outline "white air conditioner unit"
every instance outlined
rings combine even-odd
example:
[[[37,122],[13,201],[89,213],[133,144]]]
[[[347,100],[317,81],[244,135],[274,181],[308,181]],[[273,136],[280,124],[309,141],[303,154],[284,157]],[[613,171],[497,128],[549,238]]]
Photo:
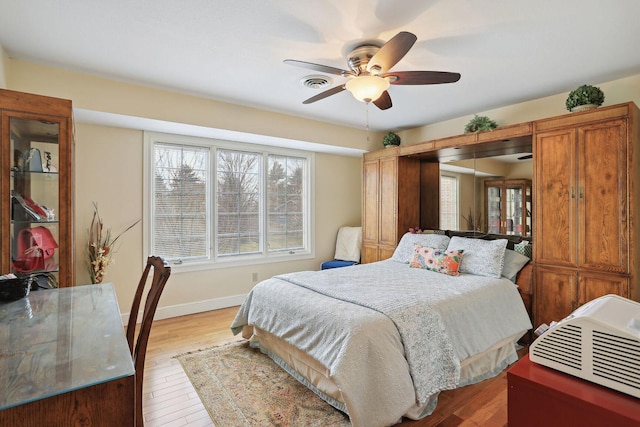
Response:
[[[636,397],[640,398],[640,304],[616,295],[606,295],[583,305],[567,317],[550,328],[532,343],[529,350],[530,360],[537,363],[613,389]]]

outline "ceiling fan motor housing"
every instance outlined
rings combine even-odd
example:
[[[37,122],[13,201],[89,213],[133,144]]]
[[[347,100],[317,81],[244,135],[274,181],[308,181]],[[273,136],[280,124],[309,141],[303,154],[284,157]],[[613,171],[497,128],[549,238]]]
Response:
[[[367,74],[366,66],[374,55],[377,53],[380,48],[379,46],[371,45],[362,45],[355,48],[349,53],[347,61],[349,66],[352,71],[358,75]]]

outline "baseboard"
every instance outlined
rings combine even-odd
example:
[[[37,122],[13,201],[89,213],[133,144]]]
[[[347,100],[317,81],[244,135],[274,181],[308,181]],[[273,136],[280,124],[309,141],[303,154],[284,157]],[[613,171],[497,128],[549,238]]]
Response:
[[[163,307],[158,307],[153,320],[158,320],[203,312],[208,311],[241,305],[247,295],[236,295],[234,296],[205,300],[189,303]],[[121,313],[123,324],[127,324],[131,313]],[[139,322],[142,317],[142,310],[138,316]]]

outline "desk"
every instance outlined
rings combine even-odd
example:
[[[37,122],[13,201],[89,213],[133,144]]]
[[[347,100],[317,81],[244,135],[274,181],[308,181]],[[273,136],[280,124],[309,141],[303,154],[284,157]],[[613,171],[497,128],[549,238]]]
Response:
[[[532,362],[527,354],[507,371],[508,387],[508,427],[614,427],[636,427],[640,425],[640,399]]]
[[[134,424],[135,372],[121,320],[113,285],[106,284],[33,291],[28,297],[9,303],[0,303],[0,426],[36,426],[40,425],[71,426],[81,425],[102,426],[130,426]]]

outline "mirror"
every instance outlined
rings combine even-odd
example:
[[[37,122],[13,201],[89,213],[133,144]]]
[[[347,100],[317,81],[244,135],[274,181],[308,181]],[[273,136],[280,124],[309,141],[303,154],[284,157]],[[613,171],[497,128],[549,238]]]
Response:
[[[424,150],[416,149],[410,150],[405,156],[420,160],[420,224],[423,229],[436,229],[521,236],[530,236],[532,223],[531,181],[533,177],[532,136],[530,127],[516,126],[516,132],[509,128],[504,132],[464,135],[427,142]],[[447,183],[446,177],[454,178]],[[506,137],[505,132],[512,135]]]
[[[441,228],[463,231],[475,231],[482,233],[524,236],[531,236],[532,219],[531,214],[531,184],[533,176],[533,164],[529,147],[521,152],[483,157],[474,154],[471,158],[459,160],[453,159],[449,160],[444,158],[440,160],[440,174],[443,179],[440,203]],[[457,208],[453,205],[456,192],[455,187],[447,188],[448,185],[457,186]]]

